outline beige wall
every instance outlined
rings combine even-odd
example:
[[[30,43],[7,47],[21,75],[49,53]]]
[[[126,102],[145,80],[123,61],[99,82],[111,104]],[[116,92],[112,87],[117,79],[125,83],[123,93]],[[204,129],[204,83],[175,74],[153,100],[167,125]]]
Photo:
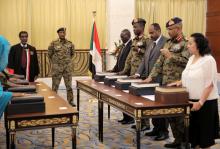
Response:
[[[92,28],[93,18],[92,11],[97,11],[96,20],[100,41],[101,49],[106,47],[106,0],[0,0],[0,34],[4,35],[10,42],[12,44],[19,42],[18,33],[22,30],[28,31],[29,35],[29,43],[33,45],[38,49],[46,49],[51,41],[57,39],[57,34],[56,32],[59,27],[67,27],[67,38],[72,41],[77,49],[89,49],[90,45],[90,41]]]

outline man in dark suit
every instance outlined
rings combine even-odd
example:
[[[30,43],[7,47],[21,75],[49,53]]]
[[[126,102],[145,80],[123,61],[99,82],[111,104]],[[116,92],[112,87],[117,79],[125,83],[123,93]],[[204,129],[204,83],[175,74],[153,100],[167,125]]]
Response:
[[[117,57],[117,61],[115,65],[112,70],[109,71],[114,72],[119,72],[123,70],[124,68],[126,59],[130,51],[132,43],[131,36],[131,34],[129,30],[128,29],[124,29],[124,31],[123,29],[120,35],[120,37],[123,43],[120,47],[118,56]]]
[[[39,72],[39,68],[37,55],[35,47],[31,46],[32,45],[27,44],[28,38],[28,34],[26,31],[22,31],[19,33],[19,37],[21,42],[11,47],[11,48],[8,59],[8,66],[9,72],[21,75],[24,75],[27,81],[33,82],[37,79]]]
[[[161,34],[161,29],[159,24],[155,23],[154,23],[150,25],[149,30],[149,34],[152,41],[147,48],[143,59],[134,77],[142,77],[147,78],[150,73],[159,56],[160,56],[160,49],[162,49],[167,40],[167,38],[162,35]],[[152,121],[154,127],[152,131],[145,134],[147,136],[157,136],[153,139],[157,141],[163,140],[168,138],[168,123],[166,119],[164,118],[153,118]],[[161,84],[162,82],[162,76],[159,75],[156,79],[156,83],[157,82]]]
[[[123,43],[120,47],[122,47],[118,50],[120,50],[117,58],[117,61],[113,69],[108,72],[119,72],[123,70],[124,68],[126,59],[130,51],[132,45],[131,34],[129,30],[127,29],[123,29],[120,35],[120,36]],[[119,122],[123,124],[129,124],[134,123],[134,119],[128,115],[124,113],[123,114],[123,119],[118,121]]]

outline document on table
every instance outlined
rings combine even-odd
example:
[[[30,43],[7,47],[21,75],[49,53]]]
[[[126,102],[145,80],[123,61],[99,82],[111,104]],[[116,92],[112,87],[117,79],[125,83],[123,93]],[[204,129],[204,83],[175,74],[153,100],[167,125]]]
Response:
[[[148,99],[152,101],[155,101],[155,95],[144,95],[141,97]]]
[[[129,90],[123,90],[123,92],[129,93]]]

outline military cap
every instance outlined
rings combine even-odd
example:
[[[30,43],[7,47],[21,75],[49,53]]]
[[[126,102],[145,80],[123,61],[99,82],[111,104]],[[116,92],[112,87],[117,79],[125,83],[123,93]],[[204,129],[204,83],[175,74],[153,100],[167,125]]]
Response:
[[[137,19],[133,19],[132,24],[133,26],[136,22],[137,23],[144,25],[146,24],[146,21],[142,18],[135,18]]]
[[[62,27],[58,29],[57,32],[58,33],[61,31],[66,31],[66,28]]]
[[[173,17],[175,18],[171,18],[166,24],[166,28],[167,28],[174,25],[181,23],[182,23],[182,19],[177,17]]]

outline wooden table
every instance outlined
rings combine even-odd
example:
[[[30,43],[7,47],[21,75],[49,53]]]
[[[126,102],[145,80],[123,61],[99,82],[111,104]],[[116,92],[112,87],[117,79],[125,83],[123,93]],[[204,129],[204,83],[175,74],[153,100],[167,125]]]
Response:
[[[37,93],[43,96],[44,96],[45,104],[45,112],[41,113],[33,113],[21,114],[9,115],[5,112],[5,118],[6,138],[7,148],[15,148],[15,145],[16,131],[30,130],[37,129],[52,128],[52,147],[54,147],[55,129],[57,127],[71,127],[72,129],[72,148],[76,149],[76,128],[78,124],[78,113],[77,109],[73,107],[69,104],[62,98],[54,92],[45,84],[41,82],[40,83],[36,83],[37,91]]]
[[[80,94],[80,90],[81,90],[93,96],[98,99],[98,123],[99,139],[102,143],[103,141],[103,103],[106,103],[131,116],[135,118],[136,124],[136,134],[137,148],[140,149],[140,138],[141,120],[146,118],[165,117],[171,117],[180,116],[184,117],[184,122],[186,138],[186,148],[189,148],[188,143],[188,131],[189,123],[190,105],[189,103],[177,104],[166,104],[152,101],[142,97],[135,96],[117,89],[105,85],[94,81],[95,80],[88,80],[82,81],[78,80],[76,81],[77,85],[77,108],[79,112]]]

